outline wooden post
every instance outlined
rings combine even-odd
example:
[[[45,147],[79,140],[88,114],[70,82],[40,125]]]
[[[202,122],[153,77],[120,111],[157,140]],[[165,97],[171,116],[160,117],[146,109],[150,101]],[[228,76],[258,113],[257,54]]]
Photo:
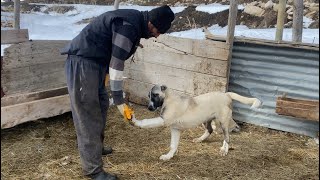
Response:
[[[226,41],[227,45],[229,45],[228,65],[228,69],[226,77],[227,77],[226,91],[228,90],[229,80],[230,71],[232,54],[232,50],[233,46],[235,29],[237,16],[238,10],[238,5],[237,0],[230,0],[230,4],[228,20],[228,24],[227,37]]]
[[[281,41],[283,37],[284,20],[285,16],[286,2],[286,0],[279,0],[278,11],[276,30],[276,35],[275,40],[277,41]]]
[[[302,38],[303,24],[303,0],[294,0],[294,4],[293,24],[292,41],[295,42],[302,42]]]
[[[120,0],[115,0],[114,4],[114,8],[116,11],[119,7]]]
[[[20,29],[20,0],[14,0],[14,29]]]
[[[238,9],[237,5],[237,1],[235,0],[230,0],[230,4],[228,20],[228,25],[227,36],[226,43],[232,45],[233,43],[235,29],[237,14]]]

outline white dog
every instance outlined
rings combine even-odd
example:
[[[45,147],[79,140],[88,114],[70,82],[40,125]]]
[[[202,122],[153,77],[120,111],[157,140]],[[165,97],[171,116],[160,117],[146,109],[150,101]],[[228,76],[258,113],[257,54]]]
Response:
[[[213,131],[211,123],[213,120],[217,125],[221,126],[224,136],[223,146],[221,147],[220,152],[223,156],[227,155],[229,148],[229,132],[232,130],[229,128],[232,123],[236,125],[232,118],[232,100],[236,100],[244,104],[252,105],[251,108],[256,108],[260,107],[261,103],[257,98],[247,98],[231,92],[224,93],[220,92],[214,92],[208,93],[194,97],[186,97],[173,94],[166,86],[155,85],[149,93],[149,102],[148,109],[154,112],[157,108],[161,107],[160,117],[149,119],[138,120],[133,116],[132,122],[136,126],[143,128],[152,128],[164,126],[169,126],[171,129],[171,139],[170,150],[167,154],[160,156],[160,160],[168,160],[173,157],[177,150],[179,142],[181,129],[182,130],[196,127],[202,124],[204,124],[206,128],[205,133],[200,137],[194,140],[194,142],[201,142],[207,138]]]

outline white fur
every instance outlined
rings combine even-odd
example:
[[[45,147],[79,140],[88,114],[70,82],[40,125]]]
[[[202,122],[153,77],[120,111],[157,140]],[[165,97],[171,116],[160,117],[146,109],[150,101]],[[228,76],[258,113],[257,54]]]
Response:
[[[132,120],[136,127],[137,126],[143,128],[153,128],[160,127],[164,125],[164,120],[160,117],[149,119],[139,120],[141,121],[136,120],[134,116],[133,116]]]
[[[195,142],[200,143],[201,142],[210,136],[210,134],[207,129],[206,129],[204,134],[200,137],[198,138],[196,138],[192,141]]]

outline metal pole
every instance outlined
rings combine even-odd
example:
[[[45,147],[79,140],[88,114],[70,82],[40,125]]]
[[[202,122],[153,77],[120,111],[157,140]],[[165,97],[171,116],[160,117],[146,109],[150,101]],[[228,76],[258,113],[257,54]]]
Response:
[[[285,16],[286,2],[286,0],[279,0],[278,13],[277,20],[276,35],[275,40],[277,41],[281,41],[283,37],[284,20]]]
[[[20,29],[20,0],[14,0],[14,29]]]
[[[294,0],[294,5],[293,24],[292,41],[295,42],[302,42],[303,23],[303,0]]]

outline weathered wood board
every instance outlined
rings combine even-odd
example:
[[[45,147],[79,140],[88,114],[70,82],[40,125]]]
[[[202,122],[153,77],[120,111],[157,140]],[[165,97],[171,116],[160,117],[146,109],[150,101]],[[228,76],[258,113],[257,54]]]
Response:
[[[225,43],[211,40],[198,40],[174,37],[163,35],[156,39],[140,40],[144,48],[139,48],[134,56],[134,62],[127,60],[125,68],[125,75],[127,78],[125,81],[125,91],[128,95],[130,101],[142,104],[146,104],[146,96],[153,84],[163,84],[168,86],[172,90],[185,95],[193,96],[213,91],[225,91],[227,84],[227,70],[229,50],[229,46]]]
[[[14,126],[26,122],[36,120],[42,118],[46,118],[62,114],[71,110],[70,102],[68,93],[65,95],[61,95],[43,99],[10,105],[1,107],[1,129],[13,127]]]
[[[37,41],[31,41],[18,44],[14,44],[9,47],[5,49],[4,53],[1,76],[1,85],[5,94],[8,95],[20,93],[24,93],[35,92],[55,88],[66,86],[66,82],[64,70],[64,66],[66,58],[66,56],[60,55],[60,49],[66,45],[68,41],[50,41],[41,40]]]
[[[1,80],[1,86],[5,94],[1,99],[1,128],[9,128],[22,123],[35,120],[42,118],[46,118],[58,115],[70,111],[70,101],[66,86],[66,81],[64,67],[66,56],[60,55],[60,49],[64,47],[69,41],[44,41],[30,41],[12,45],[5,49],[2,61]]]
[[[17,104],[19,104],[32,101],[43,99],[50,97],[53,97],[68,94],[68,92],[67,87],[59,87],[61,88],[56,88],[47,90],[34,92],[28,93],[18,94],[6,96],[3,98],[1,98],[1,107],[9,106]]]
[[[297,99],[291,98],[279,97],[277,98],[276,109],[276,113],[282,115],[290,116],[304,119],[308,120],[319,121],[319,101],[311,100],[307,100]]]
[[[13,29],[11,30],[1,30],[1,44],[8,44],[19,43],[29,41],[28,29]]]

